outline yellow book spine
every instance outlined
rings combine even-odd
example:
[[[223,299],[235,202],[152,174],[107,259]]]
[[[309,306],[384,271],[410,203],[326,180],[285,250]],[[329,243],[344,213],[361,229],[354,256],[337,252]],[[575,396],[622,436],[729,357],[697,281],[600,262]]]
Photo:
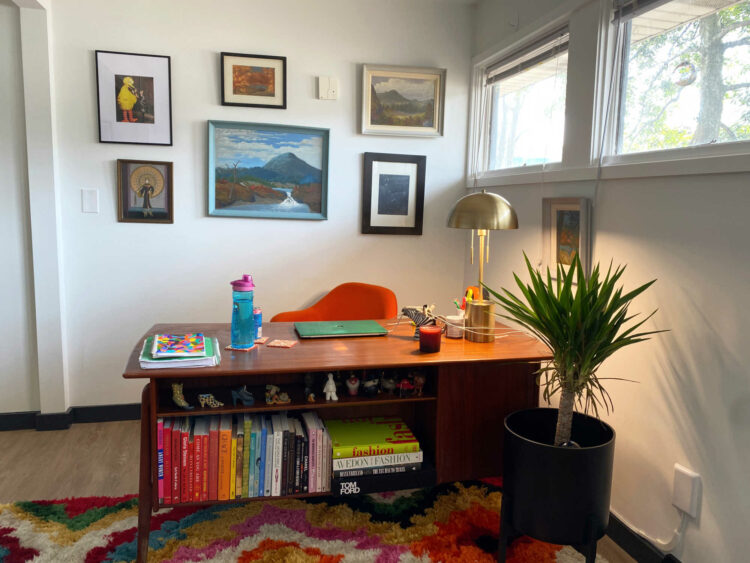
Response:
[[[229,492],[229,499],[234,499],[236,492],[236,461],[237,441],[236,437],[233,437],[231,443],[231,464],[229,485],[230,489]]]

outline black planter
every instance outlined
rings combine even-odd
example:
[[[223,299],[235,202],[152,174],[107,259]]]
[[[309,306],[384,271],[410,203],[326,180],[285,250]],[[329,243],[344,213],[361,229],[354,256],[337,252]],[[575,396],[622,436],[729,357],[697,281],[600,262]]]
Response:
[[[508,538],[522,534],[550,543],[583,546],[588,561],[595,561],[596,541],[604,535],[608,524],[615,438],[615,432],[609,425],[595,418],[578,413],[574,413],[571,439],[579,444],[581,448],[565,448],[553,446],[558,410],[551,407],[518,411],[507,416],[505,420],[503,495],[500,538],[499,561],[505,561],[505,548]]]

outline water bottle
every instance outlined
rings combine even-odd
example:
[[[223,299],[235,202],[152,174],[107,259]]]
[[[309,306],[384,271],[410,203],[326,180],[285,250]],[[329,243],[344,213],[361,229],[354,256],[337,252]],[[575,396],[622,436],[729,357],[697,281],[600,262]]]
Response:
[[[233,308],[231,326],[231,346],[234,348],[247,349],[254,347],[255,333],[255,323],[253,313],[253,292],[255,287],[253,281],[252,276],[245,274],[241,279],[230,282],[233,290]]]

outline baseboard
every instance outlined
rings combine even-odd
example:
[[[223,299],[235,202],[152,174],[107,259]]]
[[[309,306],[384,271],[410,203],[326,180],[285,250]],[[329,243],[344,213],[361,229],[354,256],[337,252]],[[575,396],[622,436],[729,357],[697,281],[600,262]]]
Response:
[[[666,555],[659,550],[646,540],[626,526],[614,515],[610,514],[609,525],[607,530],[607,534],[618,546],[639,563],[680,563],[679,560],[672,555]]]
[[[141,405],[137,403],[129,404],[105,405],[73,407],[64,412],[43,414],[38,411],[7,413],[0,413],[0,431],[31,429],[42,431],[67,429],[74,423],[108,422],[139,419]]]

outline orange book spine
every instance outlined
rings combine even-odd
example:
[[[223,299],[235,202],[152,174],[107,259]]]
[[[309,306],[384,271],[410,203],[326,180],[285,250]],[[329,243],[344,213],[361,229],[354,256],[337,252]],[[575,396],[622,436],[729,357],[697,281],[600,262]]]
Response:
[[[201,435],[202,445],[202,456],[201,479],[201,492],[200,501],[208,501],[208,483],[209,461],[209,435]]]
[[[231,468],[231,427],[228,429],[224,428],[220,429],[219,436],[218,483],[218,500],[229,500]]]
[[[194,439],[194,473],[193,500],[197,501],[201,501],[202,481],[203,453],[203,443],[202,436],[196,435]]]

